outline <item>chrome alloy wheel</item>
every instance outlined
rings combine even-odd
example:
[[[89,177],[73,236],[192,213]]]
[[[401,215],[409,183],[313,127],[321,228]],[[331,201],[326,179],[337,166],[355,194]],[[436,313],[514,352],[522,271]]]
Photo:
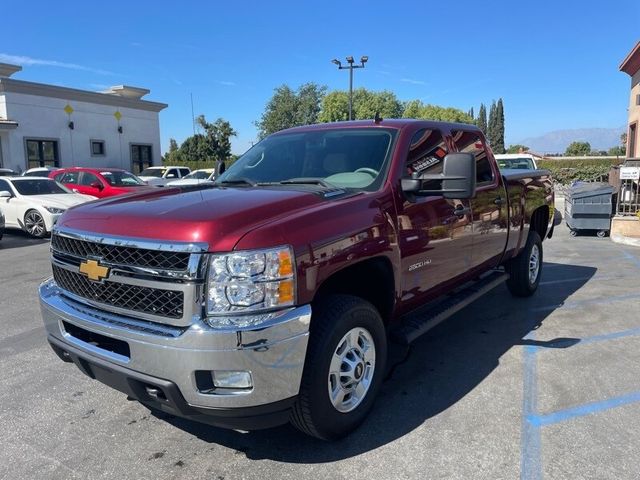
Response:
[[[371,335],[365,328],[357,327],[347,332],[339,342],[331,360],[328,379],[328,392],[332,404],[340,413],[346,413],[355,409],[365,397],[371,385],[374,376],[376,356],[375,344]]]
[[[540,268],[540,251],[538,245],[534,244],[532,247],[530,256],[529,261],[529,281],[531,285],[535,284],[539,274]]]
[[[40,214],[36,211],[29,211],[25,217],[25,228],[30,235],[37,237],[42,237],[46,231],[46,228],[44,220]]]

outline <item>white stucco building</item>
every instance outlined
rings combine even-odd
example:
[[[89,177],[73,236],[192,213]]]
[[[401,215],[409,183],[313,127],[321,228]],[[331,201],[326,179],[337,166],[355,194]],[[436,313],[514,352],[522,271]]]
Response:
[[[159,112],[168,105],[142,99],[150,90],[126,86],[115,86],[101,93],[30,82],[13,78],[14,74],[22,69],[18,66],[0,63],[0,167],[21,171],[38,166],[54,166],[115,167],[137,172],[149,165],[161,164],[159,121]]]

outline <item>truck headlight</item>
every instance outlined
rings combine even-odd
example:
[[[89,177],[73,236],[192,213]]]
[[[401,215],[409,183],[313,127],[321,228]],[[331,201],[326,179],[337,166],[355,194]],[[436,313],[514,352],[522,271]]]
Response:
[[[294,305],[295,301],[295,277],[293,253],[289,246],[270,249],[249,251],[241,251],[223,254],[212,254],[210,258],[207,291],[207,322],[213,327],[230,327],[236,324],[229,318],[229,314],[238,314],[264,312]],[[258,321],[262,316],[253,316]]]

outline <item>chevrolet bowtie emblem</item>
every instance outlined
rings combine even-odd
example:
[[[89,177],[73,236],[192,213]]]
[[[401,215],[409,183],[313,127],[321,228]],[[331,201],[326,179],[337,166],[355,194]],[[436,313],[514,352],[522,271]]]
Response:
[[[98,282],[109,276],[109,268],[100,265],[98,261],[92,260],[86,260],[80,264],[79,271],[93,281]]]

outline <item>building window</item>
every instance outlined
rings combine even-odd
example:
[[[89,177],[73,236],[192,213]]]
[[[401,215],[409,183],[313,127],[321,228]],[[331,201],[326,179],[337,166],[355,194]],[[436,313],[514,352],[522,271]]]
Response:
[[[25,144],[28,168],[43,167],[47,166],[54,167],[59,167],[59,149],[57,140],[25,139]]]
[[[636,147],[637,125],[637,121],[629,125],[628,140],[628,145],[627,158],[635,158],[636,154]]]
[[[105,154],[105,142],[102,140],[91,140],[91,156],[104,156]]]
[[[153,165],[152,156],[152,145],[147,145],[131,144],[131,156],[132,172],[135,174],[139,174],[143,170]]]

